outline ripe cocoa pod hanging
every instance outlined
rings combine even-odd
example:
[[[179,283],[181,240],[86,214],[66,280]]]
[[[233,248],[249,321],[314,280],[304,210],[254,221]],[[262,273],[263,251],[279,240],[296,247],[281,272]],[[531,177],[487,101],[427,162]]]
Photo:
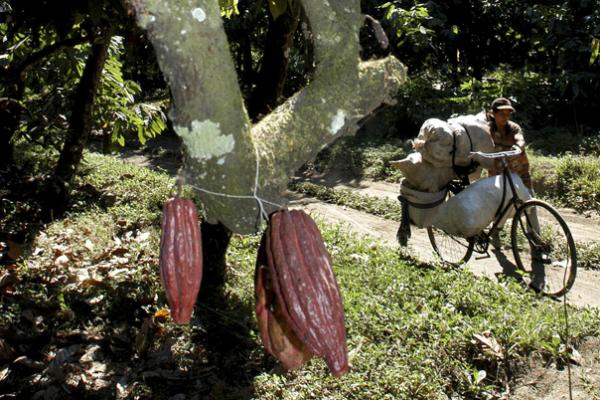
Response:
[[[171,315],[175,322],[181,324],[189,323],[193,309],[200,287],[202,276],[202,246],[197,214],[195,206],[191,200],[182,198],[174,198],[168,200],[164,205],[161,223],[162,231],[160,243],[160,251],[159,266],[161,279],[166,292],[167,301],[171,309]]]
[[[255,283],[256,311],[261,339],[267,351],[280,360],[285,369],[298,368],[314,355],[322,357],[333,375],[340,376],[348,371],[347,349],[343,307],[339,290],[331,265],[331,259],[325,247],[323,239],[315,223],[307,214],[300,210],[282,210],[272,214],[262,240],[256,264]]]

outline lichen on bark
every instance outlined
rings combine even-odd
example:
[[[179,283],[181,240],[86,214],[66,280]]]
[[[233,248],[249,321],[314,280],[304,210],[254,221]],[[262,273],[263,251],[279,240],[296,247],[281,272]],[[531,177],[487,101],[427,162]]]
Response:
[[[147,31],[156,52],[160,67],[167,79],[173,96],[173,105],[169,115],[178,134],[182,135],[186,149],[184,173],[187,181],[199,190],[198,194],[204,206],[208,222],[220,222],[235,233],[253,233],[259,230],[260,212],[254,193],[264,200],[265,211],[269,212],[287,203],[283,195],[289,177],[300,166],[314,157],[327,144],[345,134],[353,133],[357,130],[356,122],[383,102],[389,102],[405,78],[405,68],[393,57],[371,62],[360,62],[358,32],[362,21],[359,0],[302,0],[311,27],[314,41],[315,72],[311,82],[255,125],[251,127],[242,97],[219,11],[218,0],[129,0],[136,12],[138,24]],[[256,167],[260,172],[256,188]]]

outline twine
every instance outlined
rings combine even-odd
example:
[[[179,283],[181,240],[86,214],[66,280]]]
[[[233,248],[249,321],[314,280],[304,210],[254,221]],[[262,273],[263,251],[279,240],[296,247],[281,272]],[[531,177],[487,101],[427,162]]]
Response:
[[[267,212],[266,212],[264,204],[270,205],[280,209],[284,208],[281,204],[274,203],[260,197],[258,194],[260,171],[260,166],[258,148],[254,146],[256,157],[256,168],[255,181],[252,195],[234,195],[220,192],[216,192],[193,185],[188,185],[196,190],[210,195],[228,198],[239,199],[254,199],[257,203],[259,209],[259,213],[256,219],[259,225],[261,217],[264,221],[268,221],[269,217]]]

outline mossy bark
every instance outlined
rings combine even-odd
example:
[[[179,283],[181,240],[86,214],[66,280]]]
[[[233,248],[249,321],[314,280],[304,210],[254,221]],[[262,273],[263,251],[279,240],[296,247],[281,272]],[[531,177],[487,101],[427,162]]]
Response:
[[[135,9],[138,24],[147,31],[158,57],[159,64],[169,83],[174,101],[170,117],[186,148],[185,171],[187,183],[194,185],[205,207],[207,223],[221,222],[232,232],[246,234],[261,230],[261,204],[267,213],[286,204],[282,194],[286,189],[288,177],[301,165],[315,156],[322,148],[342,135],[356,132],[356,121],[373,111],[381,102],[389,102],[405,78],[405,68],[394,57],[367,63],[360,63],[358,33],[362,20],[359,0],[302,0],[313,33],[315,70],[313,78],[308,85],[262,119],[258,124],[251,126],[242,98],[219,11],[218,0],[129,0]]]

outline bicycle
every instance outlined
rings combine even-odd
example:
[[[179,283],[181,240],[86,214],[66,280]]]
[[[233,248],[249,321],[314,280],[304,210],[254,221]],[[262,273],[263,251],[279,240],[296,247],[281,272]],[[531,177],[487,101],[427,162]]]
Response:
[[[514,210],[510,235],[512,251],[518,268],[524,272],[523,277],[526,283],[535,290],[554,297],[566,294],[573,284],[576,276],[577,260],[575,244],[571,233],[566,223],[555,208],[542,200],[534,199],[523,201],[518,195],[506,159],[520,154],[521,150],[517,148],[512,150],[494,153],[481,154],[485,158],[501,160],[505,192],[509,186],[512,195],[504,207],[502,201],[491,227],[484,229],[476,236],[465,238],[452,235],[434,227],[427,227],[429,239],[436,254],[447,264],[456,265],[467,262],[474,252],[489,255],[488,250],[491,239],[502,231],[504,223],[510,212]],[[457,194],[467,186],[462,182],[454,181],[449,184],[447,197]]]

